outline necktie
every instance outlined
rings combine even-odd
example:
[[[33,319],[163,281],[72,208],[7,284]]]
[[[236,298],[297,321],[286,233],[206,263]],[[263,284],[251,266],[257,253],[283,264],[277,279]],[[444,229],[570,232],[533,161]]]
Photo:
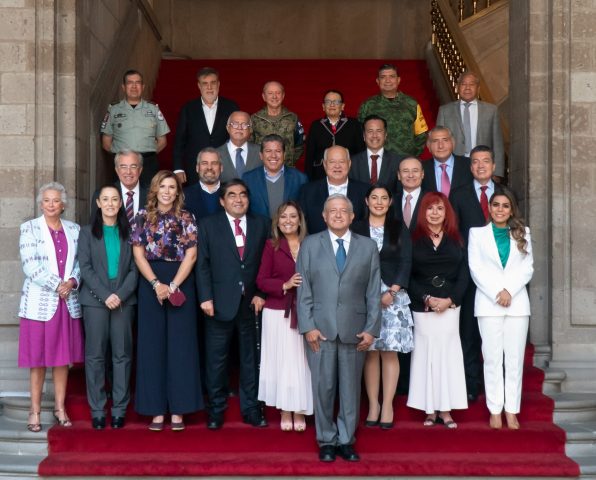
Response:
[[[241,246],[237,245],[238,252],[241,259],[243,259],[244,252],[246,240],[246,237],[240,225],[240,219],[234,219],[235,229],[235,237],[241,236],[243,241]]]
[[[134,202],[133,198],[134,194],[134,191],[128,191],[127,193],[127,197],[125,206],[125,210],[127,218],[128,218],[129,224],[133,224],[132,223],[134,219]]]
[[[442,193],[447,197],[449,197],[450,189],[450,182],[446,169],[447,169],[447,165],[445,164],[441,164],[440,166],[442,170],[441,179],[441,193]]]
[[[480,204],[486,221],[488,221],[489,216],[488,205],[488,198],[486,192],[486,191],[488,187],[484,185],[480,187],[481,191],[480,198]]]
[[[470,114],[470,110],[469,110],[471,103],[466,101],[464,104],[464,116],[463,120],[464,130],[465,143],[466,155],[468,155],[472,149],[472,140]]]
[[[411,206],[412,195],[411,194],[407,194],[405,203],[403,211],[403,218],[405,223],[408,228],[410,227],[411,219],[412,215]]]
[[[338,242],[338,247],[336,253],[336,262],[339,272],[342,273],[344,269],[347,255],[343,244],[344,244],[344,240],[342,239],[336,239],[337,244]]]
[[[237,148],[236,151],[235,166],[238,176],[238,178],[241,178],[245,170],[245,165],[244,160],[242,156],[242,148]]]
[[[377,183],[378,179],[377,168],[377,160],[380,156],[376,154],[374,154],[370,156],[371,160],[371,162],[370,183],[373,184]]]
[[[336,124],[331,124],[331,130],[334,135],[336,134],[337,129]]]

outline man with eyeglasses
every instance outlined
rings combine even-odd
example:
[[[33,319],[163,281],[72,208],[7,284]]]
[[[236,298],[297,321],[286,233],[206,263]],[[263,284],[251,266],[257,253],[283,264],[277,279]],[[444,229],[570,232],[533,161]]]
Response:
[[[347,117],[344,113],[345,105],[342,92],[335,90],[328,90],[324,95],[322,109],[325,114],[323,118],[313,121],[308,132],[305,155],[304,171],[311,181],[320,179],[325,177],[325,172],[323,166],[323,155],[326,148],[335,145],[340,145],[346,147],[352,156],[365,148],[362,136],[362,128],[357,119]]]
[[[142,74],[135,70],[127,70],[123,77],[122,90],[125,96],[123,100],[110,104],[100,127],[102,146],[108,152],[116,153],[125,150],[132,150],[140,153],[143,157],[145,168],[140,179],[142,185],[148,186],[159,169],[159,163],[157,155],[167,144],[166,135],[170,130],[166,121],[157,104],[143,99],[144,84]]]
[[[368,115],[375,114],[385,119],[387,123],[387,139],[385,148],[403,156],[419,156],[424,148],[428,128],[420,106],[415,99],[398,90],[399,85],[401,80],[396,66],[391,64],[384,64],[379,69],[376,82],[380,90],[379,94],[369,98],[363,102],[359,109],[358,118],[362,123]]]
[[[206,66],[197,72],[197,83],[201,96],[185,104],[181,109],[176,128],[176,135],[173,153],[173,168],[180,181],[188,186],[196,184],[199,179],[196,169],[196,161],[198,153],[204,148],[210,146],[216,148],[228,141],[227,121],[230,115],[239,108],[236,102],[219,96],[220,81],[218,70]]]
[[[250,115],[242,111],[235,111],[229,116],[226,129],[229,136],[229,140],[216,149],[220,156],[223,170],[221,174],[221,181],[226,182],[235,178],[242,178],[243,173],[262,165],[258,145],[248,141],[252,133]]]
[[[304,150],[304,129],[296,114],[288,110],[283,104],[285,96],[285,89],[278,81],[269,81],[264,85],[262,95],[265,106],[260,110],[251,116],[251,122],[253,131],[253,135],[251,139],[255,144],[261,144],[262,140],[266,135],[273,134],[280,135],[284,140],[286,148],[286,152],[285,161],[287,166],[294,167]]]

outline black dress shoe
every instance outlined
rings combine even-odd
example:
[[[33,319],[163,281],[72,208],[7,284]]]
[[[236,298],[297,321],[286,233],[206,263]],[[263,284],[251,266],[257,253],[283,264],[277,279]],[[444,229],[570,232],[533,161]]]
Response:
[[[319,460],[323,462],[331,462],[335,461],[336,457],[336,454],[335,447],[331,445],[325,445],[320,447],[319,454]]]
[[[337,454],[347,461],[356,462],[360,460],[359,456],[353,449],[352,445],[339,445],[337,448]]]
[[[207,428],[211,430],[215,430],[220,429],[223,425],[224,421],[223,420],[223,416],[221,415],[210,414],[208,417],[207,422]]]
[[[92,418],[92,428],[99,430],[104,429],[106,425],[106,421],[105,417],[96,417]]]
[[[259,427],[260,428],[269,426],[265,418],[260,409],[257,409],[249,414],[243,416],[244,423],[249,424],[255,427]]]
[[[120,429],[124,427],[125,425],[125,417],[112,417],[111,424],[111,428],[114,429]]]

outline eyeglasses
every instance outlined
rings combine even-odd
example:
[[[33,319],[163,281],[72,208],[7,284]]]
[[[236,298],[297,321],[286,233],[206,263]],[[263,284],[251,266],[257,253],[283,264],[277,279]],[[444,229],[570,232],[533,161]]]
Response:
[[[230,126],[233,128],[244,130],[248,129],[251,127],[250,123],[241,122],[243,123],[233,121],[231,122],[229,122],[228,126]]]
[[[119,164],[118,169],[123,170],[129,170],[133,172],[137,171],[141,167],[138,165],[134,165],[134,164],[132,165],[120,165]]]
[[[328,99],[324,100],[324,104],[330,106],[338,106],[344,103],[343,102],[342,100],[326,100]]]

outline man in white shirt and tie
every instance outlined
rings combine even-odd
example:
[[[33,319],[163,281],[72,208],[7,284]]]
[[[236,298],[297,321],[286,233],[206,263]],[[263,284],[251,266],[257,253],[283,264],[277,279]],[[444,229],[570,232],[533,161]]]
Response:
[[[440,107],[437,118],[436,125],[443,125],[450,128],[454,136],[454,153],[458,155],[469,156],[473,148],[478,145],[486,145],[493,151],[495,166],[495,176],[501,178],[505,175],[503,136],[497,107],[492,104],[478,100],[480,80],[474,72],[463,72],[458,79],[458,90],[459,100],[447,104]]]
[[[230,139],[216,150],[220,154],[223,170],[221,176],[221,181],[226,182],[234,178],[241,178],[244,173],[257,167],[262,165],[262,161],[259,154],[260,150],[259,146],[248,141],[252,134],[252,129],[250,115],[242,111],[235,111],[229,116],[226,128]]]
[[[402,219],[409,230],[413,231],[416,225],[416,219],[418,212],[419,202],[425,192],[422,188],[422,183],[424,176],[424,172],[422,163],[417,157],[406,157],[400,162],[397,177],[400,182],[397,192],[401,192],[401,196],[396,194],[396,201],[399,197],[401,202],[399,207],[396,210],[396,216]]]

